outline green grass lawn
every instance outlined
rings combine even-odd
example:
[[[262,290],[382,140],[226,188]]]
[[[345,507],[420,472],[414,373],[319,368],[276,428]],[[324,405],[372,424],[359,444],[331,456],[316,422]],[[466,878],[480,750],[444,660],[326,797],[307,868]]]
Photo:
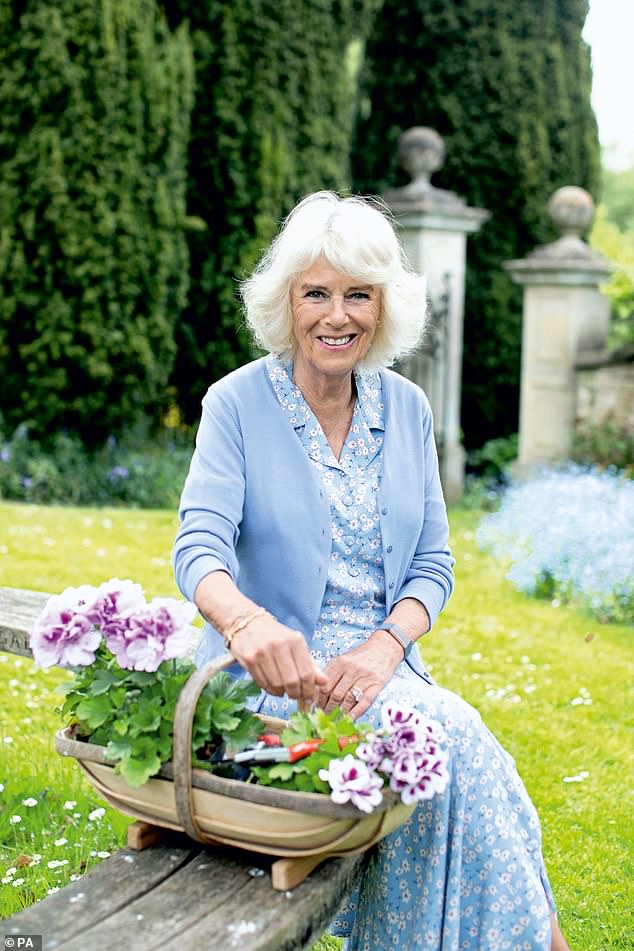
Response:
[[[488,724],[513,756],[542,817],[546,861],[559,907],[561,924],[574,951],[621,951],[634,948],[634,870],[633,865],[634,767],[632,738],[634,663],[634,630],[625,627],[604,626],[564,606],[531,600],[517,593],[505,579],[503,567],[476,549],[474,535],[478,515],[457,510],[451,512],[452,542],[458,561],[456,593],[431,635],[422,644],[423,655],[438,681],[458,692],[479,709]],[[0,914],[4,917],[80,875],[124,842],[127,820],[109,808],[95,813],[102,805],[74,764],[56,755],[51,736],[59,725],[54,688],[65,673],[35,671],[28,660],[0,654],[0,687],[4,701],[0,715],[0,880]],[[176,594],[169,558],[176,519],[172,513],[35,507],[0,503],[0,584],[56,592],[71,584],[98,583],[114,576],[140,581],[149,596]],[[340,947],[334,939],[323,939],[318,951]]]

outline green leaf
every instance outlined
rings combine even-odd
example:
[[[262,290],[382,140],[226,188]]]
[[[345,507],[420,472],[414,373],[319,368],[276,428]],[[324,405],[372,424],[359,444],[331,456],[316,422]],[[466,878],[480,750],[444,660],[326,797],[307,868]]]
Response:
[[[90,686],[90,691],[91,695],[96,696],[106,693],[112,685],[119,683],[119,679],[112,671],[105,669],[96,670]]]
[[[121,761],[120,770],[126,781],[132,787],[137,788],[145,784],[149,778],[157,773],[161,766],[161,762],[157,754],[151,757],[143,758],[133,758],[131,757]]]
[[[121,719],[114,720],[112,726],[114,731],[121,736],[124,736],[128,731],[129,726],[129,722],[127,718]]]
[[[132,748],[129,740],[111,740],[106,747],[106,754],[109,759],[115,761],[122,759],[129,756]]]
[[[304,712],[297,712],[291,716],[288,727],[282,732],[281,737],[283,744],[289,746],[295,743],[315,738],[319,735],[317,732],[314,716]]]
[[[150,701],[139,703],[135,712],[130,717],[130,728],[134,735],[141,733],[151,733],[158,730],[161,722],[160,697]]]
[[[303,763],[277,763],[269,768],[269,774],[272,779],[291,780],[297,773],[306,772]]]
[[[126,704],[128,697],[124,686],[120,686],[109,691],[108,697],[114,709],[119,710]]]
[[[142,688],[153,686],[156,682],[157,678],[155,673],[153,673],[142,671],[136,671],[127,674],[126,680],[131,684]]]
[[[108,700],[102,696],[82,700],[77,707],[77,715],[81,721],[93,730],[105,722],[111,715],[111,709]]]
[[[156,746],[153,738],[145,736],[134,739],[130,745],[130,753],[120,762],[120,771],[128,783],[135,788],[144,784],[150,777],[158,772],[161,766],[161,761],[156,751]]]
[[[237,751],[247,749],[254,746],[265,729],[261,720],[251,715],[243,715],[240,719],[238,726],[232,730],[230,736],[226,738],[232,749]]]

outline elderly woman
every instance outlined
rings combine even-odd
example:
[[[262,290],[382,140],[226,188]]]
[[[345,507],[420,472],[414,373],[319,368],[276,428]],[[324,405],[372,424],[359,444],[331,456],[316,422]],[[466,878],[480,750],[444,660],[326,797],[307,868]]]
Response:
[[[449,752],[450,785],[444,794],[418,805],[409,822],[381,842],[354,899],[333,924],[332,933],[348,936],[348,949],[453,950],[564,949],[541,853],[539,820],[511,760],[464,700],[433,683],[414,644],[430,629],[451,594],[453,580],[446,514],[439,478],[430,407],[421,389],[386,367],[418,346],[425,321],[424,280],[410,271],[390,221],[369,201],[320,192],[299,202],[242,292],[247,322],[267,354],[215,383],[205,396],[196,449],[183,493],[174,559],[177,580],[184,595],[195,602],[206,622],[196,661],[202,663],[230,648],[236,676],[250,675],[262,689],[259,711],[288,717],[299,700],[374,720],[386,698],[408,701],[444,726]]]

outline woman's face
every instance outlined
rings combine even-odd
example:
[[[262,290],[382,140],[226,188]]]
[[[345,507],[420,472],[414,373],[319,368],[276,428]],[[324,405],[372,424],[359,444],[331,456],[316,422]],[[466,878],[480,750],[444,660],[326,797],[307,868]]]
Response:
[[[291,289],[291,303],[295,344],[295,376],[300,379],[307,374],[312,376],[337,377],[348,375],[365,356],[374,337],[381,310],[381,294],[379,288],[363,284],[335,269],[323,256],[309,268],[300,274]]]

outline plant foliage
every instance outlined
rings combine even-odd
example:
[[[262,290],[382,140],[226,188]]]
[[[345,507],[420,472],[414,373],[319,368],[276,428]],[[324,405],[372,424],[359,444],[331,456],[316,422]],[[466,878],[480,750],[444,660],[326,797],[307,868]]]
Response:
[[[103,445],[94,449],[85,446],[79,437],[69,432],[57,432],[44,441],[34,438],[26,424],[22,424],[5,440],[0,429],[0,498],[32,503],[95,506],[111,505],[176,510],[191,458],[192,437],[190,433],[167,429],[151,434],[142,426],[126,431],[120,438],[109,437]]]
[[[188,209],[207,226],[189,234],[192,285],[188,306],[178,327],[178,352],[174,376],[180,406],[188,423],[198,419],[201,399],[210,383],[254,355],[240,315],[236,281],[255,263],[276,232],[281,219],[302,195],[323,188],[344,188],[349,182],[349,155],[356,79],[354,38],[363,37],[378,0],[234,0],[230,3],[214,0],[203,4],[186,0],[162,0],[172,25],[188,20],[195,49],[196,90],[189,161]]]
[[[75,667],[73,679],[58,687],[66,696],[61,712],[66,722],[72,725],[77,736],[89,742],[106,747],[106,754],[131,787],[140,787],[172,758],[174,713],[179,694],[195,667],[193,663],[185,660],[165,661],[154,672],[121,669],[112,653],[101,645],[91,666]],[[192,736],[193,766],[210,769],[209,751],[221,749],[226,743],[237,750],[253,745],[262,731],[262,723],[245,708],[246,699],[259,693],[259,689],[252,681],[235,679],[221,671],[206,684],[196,708]]]
[[[287,746],[318,738],[324,740],[317,750],[306,757],[295,762],[282,762],[267,766],[252,766],[251,771],[256,777],[259,784],[290,790],[309,792],[330,793],[330,786],[319,775],[320,769],[327,769],[332,758],[343,758],[357,750],[363,724],[358,724],[348,715],[337,708],[329,713],[319,710],[309,713],[300,711],[291,716],[288,727],[281,734],[282,743]],[[340,739],[349,742],[341,743]]]
[[[143,417],[158,418],[165,405],[166,386],[175,355],[174,325],[187,293],[188,257],[185,236],[185,159],[193,90],[193,62],[186,30],[182,27],[172,37],[153,0],[29,0],[20,3],[0,2],[0,216],[0,408],[10,429],[25,421],[41,436],[67,427],[93,443]]]

